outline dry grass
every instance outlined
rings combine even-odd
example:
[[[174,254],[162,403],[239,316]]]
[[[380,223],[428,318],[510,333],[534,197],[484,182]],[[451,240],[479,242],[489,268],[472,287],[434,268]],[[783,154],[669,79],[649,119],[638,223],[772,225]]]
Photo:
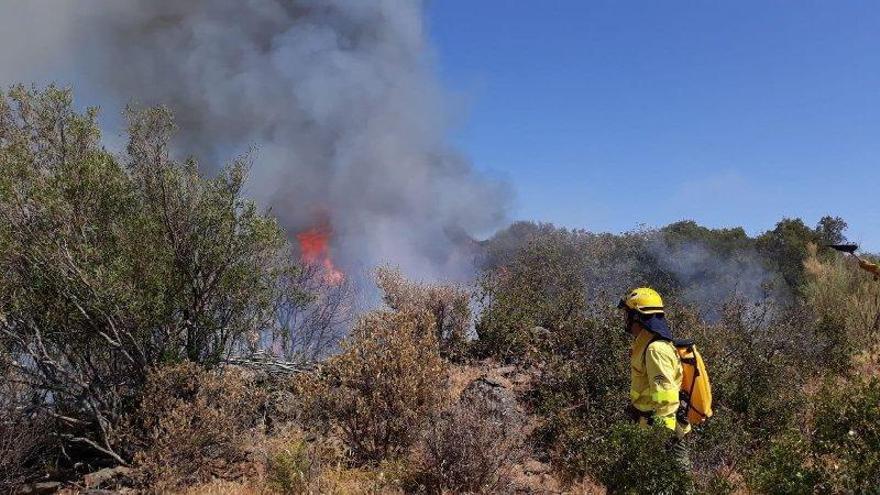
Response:
[[[274,495],[277,493],[267,487],[247,481],[235,481],[217,480],[208,483],[194,486],[170,493],[177,493],[181,495]]]
[[[830,261],[823,261],[818,257],[816,245],[810,245],[804,265],[808,280],[805,290],[808,304],[816,314],[818,327],[825,330],[832,345],[840,349],[840,359],[845,360],[856,354],[855,364],[870,372],[876,372],[878,359],[876,355],[878,348],[875,343],[880,335],[880,284],[874,278],[858,267],[854,260],[838,256]]]

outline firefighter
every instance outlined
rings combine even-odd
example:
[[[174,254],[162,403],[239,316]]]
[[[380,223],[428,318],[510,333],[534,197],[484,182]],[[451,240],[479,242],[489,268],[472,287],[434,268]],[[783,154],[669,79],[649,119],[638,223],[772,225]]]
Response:
[[[631,350],[631,384],[630,393],[631,403],[627,409],[628,416],[642,425],[668,429],[671,433],[668,449],[673,461],[689,477],[691,465],[684,437],[691,430],[686,420],[676,419],[680,404],[679,393],[683,372],[681,361],[674,345],[671,331],[666,322],[662,297],[652,288],[635,288],[622,298],[618,306],[624,312],[626,329],[634,338]]]
[[[859,265],[862,269],[867,271],[872,274],[873,274],[875,279],[880,279],[880,265],[867,261],[863,259],[859,258],[858,261]]]

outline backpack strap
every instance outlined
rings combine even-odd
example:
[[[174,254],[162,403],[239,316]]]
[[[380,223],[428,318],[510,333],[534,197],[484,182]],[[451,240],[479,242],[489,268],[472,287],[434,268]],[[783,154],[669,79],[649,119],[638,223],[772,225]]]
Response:
[[[647,373],[646,362],[646,356],[648,348],[653,343],[657,341],[666,341],[671,343],[675,346],[674,342],[664,338],[652,332],[653,336],[645,346],[643,351],[642,360],[643,366]]]

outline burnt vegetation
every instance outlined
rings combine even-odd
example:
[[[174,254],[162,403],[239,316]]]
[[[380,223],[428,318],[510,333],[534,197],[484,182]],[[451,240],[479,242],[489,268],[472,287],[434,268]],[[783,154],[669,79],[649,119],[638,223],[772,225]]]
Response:
[[[658,431],[633,428],[622,414],[628,398],[628,341],[613,305],[624,289],[650,284],[665,294],[675,334],[698,341],[711,373],[716,416],[690,436],[695,486],[704,493],[866,493],[880,484],[880,384],[877,339],[880,328],[880,284],[850,260],[822,247],[845,240],[845,221],[827,216],[812,228],[799,219],[782,219],[773,229],[752,238],[742,229],[709,229],[690,221],[613,236],[528,222],[515,223],[478,245],[480,270],[472,285],[416,283],[387,266],[375,272],[385,306],[354,317],[352,286],[328,282],[313,266],[301,266],[279,223],[241,195],[249,163],[238,159],[211,178],[201,175],[195,160],[177,161],[168,153],[175,126],[168,110],[130,109],[127,152],[114,155],[101,146],[95,110],[74,111],[68,90],[14,87],[0,97],[0,368],[0,492],[50,479],[71,487],[195,493],[677,493],[687,484],[667,463]],[[287,374],[230,364],[229,357],[247,355],[258,349],[304,365]]]

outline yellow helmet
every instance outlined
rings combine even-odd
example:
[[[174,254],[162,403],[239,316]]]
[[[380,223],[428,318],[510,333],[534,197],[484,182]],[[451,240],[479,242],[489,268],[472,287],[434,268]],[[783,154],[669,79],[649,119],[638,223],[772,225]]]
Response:
[[[632,290],[625,296],[621,300],[618,306],[620,308],[627,308],[644,315],[664,314],[663,302],[659,293],[652,289],[647,287],[641,287]]]

